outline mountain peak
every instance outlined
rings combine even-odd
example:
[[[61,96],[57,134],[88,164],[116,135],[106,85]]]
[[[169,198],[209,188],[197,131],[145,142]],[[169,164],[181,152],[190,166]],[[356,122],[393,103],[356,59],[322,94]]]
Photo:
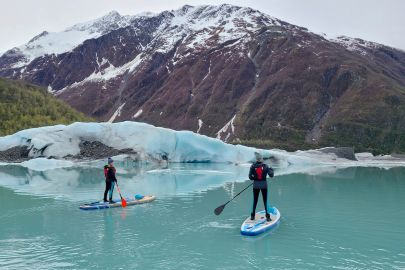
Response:
[[[191,9],[196,7],[189,5],[185,4],[187,5],[182,6],[179,10],[184,10],[182,11],[186,12]]]
[[[241,10],[245,11],[254,12],[259,12],[249,8],[244,8],[239,6],[227,4],[223,4],[219,5],[199,5],[197,6],[185,5],[178,9],[170,11],[175,15],[179,16],[190,15],[198,15],[202,13],[206,14],[205,15],[209,14],[212,16],[214,16],[226,13],[230,15]]]
[[[111,11],[102,17],[103,18],[119,18],[121,17],[120,13],[114,10]]]
[[[43,32],[32,38],[28,43],[32,43],[41,38],[44,37],[50,33],[47,31],[43,31]]]
[[[77,24],[71,27],[66,29],[65,31],[70,31],[74,30],[79,31],[87,31],[91,33],[98,32],[102,34],[106,33],[112,30],[129,25],[129,17],[120,15],[117,11],[112,11],[97,19],[82,23]]]
[[[384,46],[384,45],[374,42],[368,41],[358,38],[354,38],[342,35],[334,38],[330,38],[329,40],[331,41],[339,44],[346,48],[347,50],[356,52],[362,55],[367,55],[367,50],[370,49],[375,49]]]
[[[123,16],[115,10],[111,11],[103,16],[96,19],[74,25],[61,32],[52,33],[44,32],[31,39],[28,43],[16,48],[15,52],[18,52],[19,57],[19,61],[13,63],[12,67],[16,68],[26,65],[36,58],[49,54],[60,54],[71,50],[86,40],[104,35],[114,30],[130,26],[136,17],[142,20],[146,17],[154,17],[161,16],[163,23],[156,33],[167,37],[171,37],[171,40],[177,41],[194,32],[200,34],[194,35],[194,40],[188,40],[194,44],[198,44],[203,45],[208,36],[212,36],[214,32],[219,36],[218,42],[224,42],[230,39],[238,39],[266,25],[277,24],[278,20],[256,10],[227,4],[221,5],[205,5],[197,6],[185,5],[176,10],[164,11],[158,14],[148,13],[143,13],[132,16]],[[168,44],[162,44],[163,51],[170,50],[173,46],[174,42],[168,42]],[[11,55],[13,51],[8,51]]]

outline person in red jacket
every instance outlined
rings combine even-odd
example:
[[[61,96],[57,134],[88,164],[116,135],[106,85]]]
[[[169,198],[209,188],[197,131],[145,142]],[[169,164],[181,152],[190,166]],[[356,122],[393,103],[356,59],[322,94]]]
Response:
[[[274,173],[273,169],[269,167],[263,162],[263,158],[259,153],[255,153],[256,158],[256,162],[251,165],[249,173],[249,179],[254,181],[253,186],[253,208],[251,214],[251,220],[255,220],[255,213],[259,195],[260,191],[262,193],[263,201],[266,213],[266,220],[271,221],[270,215],[268,211],[269,211],[268,200],[268,187],[266,177],[268,174],[270,177],[274,177]]]
[[[115,174],[116,174],[116,170],[114,166],[114,162],[112,158],[109,157],[108,160],[108,165],[106,165],[104,166],[104,170],[105,180],[106,186],[104,194],[104,202],[107,202],[107,192],[109,195],[109,201],[110,203],[114,203],[112,199],[113,196],[114,186],[117,181]]]

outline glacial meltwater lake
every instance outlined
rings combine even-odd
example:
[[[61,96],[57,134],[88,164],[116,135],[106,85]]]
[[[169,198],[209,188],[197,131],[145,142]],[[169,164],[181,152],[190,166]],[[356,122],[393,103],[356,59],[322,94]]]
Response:
[[[405,269],[405,168],[398,167],[389,169],[354,167],[340,169],[323,167],[308,173],[297,173],[285,174],[282,169],[276,169],[276,176],[270,183],[270,204],[276,206],[282,214],[281,223],[273,231],[257,237],[247,237],[240,235],[240,225],[249,214],[252,202],[252,193],[250,189],[243,193],[226,207],[220,216],[215,216],[213,210],[226,201],[250,183],[246,178],[249,167],[219,164],[174,164],[166,168],[137,167],[133,168],[118,167],[118,180],[123,196],[131,196],[136,193],[157,195],[157,199],[152,203],[124,208],[90,211],[79,211],[80,204],[101,199],[104,187],[103,166],[62,168],[43,171],[30,170],[24,167],[10,165],[0,166],[0,269],[236,269]],[[260,197],[258,209],[264,208]]]

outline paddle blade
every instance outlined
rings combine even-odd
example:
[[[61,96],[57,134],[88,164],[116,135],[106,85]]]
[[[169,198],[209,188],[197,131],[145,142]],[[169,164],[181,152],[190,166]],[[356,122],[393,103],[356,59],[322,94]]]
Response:
[[[125,208],[127,205],[127,203],[125,199],[123,198],[121,198],[122,207]]]
[[[224,204],[218,207],[214,210],[215,215],[220,215],[224,209],[226,204]]]

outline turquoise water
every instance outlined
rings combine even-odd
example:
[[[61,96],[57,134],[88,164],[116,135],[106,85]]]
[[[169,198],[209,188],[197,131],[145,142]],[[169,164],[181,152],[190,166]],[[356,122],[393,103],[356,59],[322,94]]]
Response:
[[[221,216],[215,216],[212,211],[246,186],[249,182],[232,182],[233,178],[242,180],[247,168],[206,164],[202,165],[176,165],[168,169],[149,169],[121,170],[118,178],[123,194],[133,194],[138,191],[158,194],[158,199],[153,203],[132,207],[95,211],[81,211],[77,208],[81,203],[98,199],[102,193],[103,185],[102,172],[94,168],[82,168],[60,169],[43,172],[34,172],[24,168],[9,166],[0,168],[0,269],[212,269],[405,269],[405,168],[382,169],[374,168],[351,168],[326,171],[318,175],[294,174],[276,177],[271,183],[270,203],[277,206],[283,216],[280,225],[271,232],[254,238],[241,236],[239,232],[240,226],[249,213],[252,195],[250,189],[227,206]]]

